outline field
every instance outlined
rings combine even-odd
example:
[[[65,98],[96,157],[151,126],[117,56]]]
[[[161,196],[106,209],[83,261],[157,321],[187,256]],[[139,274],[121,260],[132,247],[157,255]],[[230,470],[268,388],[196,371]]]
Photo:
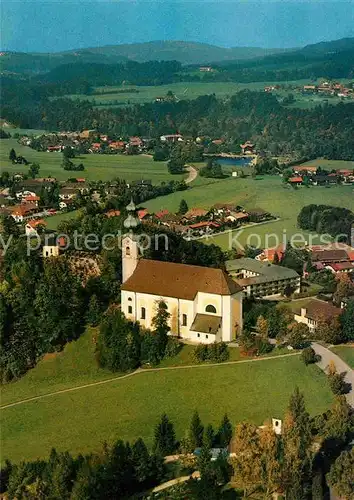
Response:
[[[354,161],[337,160],[315,159],[316,160],[311,160],[307,162],[303,163],[303,165],[309,165],[321,167],[321,168],[329,171],[332,170],[346,169],[350,170],[354,170]]]
[[[344,360],[350,367],[354,369],[354,345],[348,345],[344,346],[337,346],[330,349],[334,352]]]
[[[22,146],[14,139],[2,139],[0,142],[0,159],[1,171],[7,170],[11,173],[20,172],[28,173],[28,166],[24,165],[12,164],[8,158],[10,149],[14,148],[17,154],[24,156],[29,162],[37,162],[40,166],[40,177],[54,176],[59,180],[65,180],[71,177],[84,177],[88,180],[108,180],[118,177],[126,179],[128,181],[144,179],[148,179],[155,183],[166,182],[170,180],[180,180],[186,176],[182,175],[173,176],[168,173],[166,163],[164,162],[154,162],[150,156],[140,155],[136,156],[116,155],[83,155],[73,160],[75,164],[83,163],[85,167],[85,171],[75,172],[66,171],[61,167],[62,157],[62,153],[56,153],[38,152],[26,146]]]
[[[297,216],[303,206],[314,203],[345,207],[354,210],[354,195],[352,186],[334,186],[329,188],[317,186],[306,188],[293,189],[284,185],[280,177],[276,176],[266,176],[257,180],[249,178],[244,179],[238,178],[228,178],[221,180],[204,179],[200,178],[196,180],[188,191],[174,193],[165,197],[148,201],[144,204],[150,211],[156,211],[164,208],[173,212],[177,210],[181,199],[186,199],[189,208],[196,207],[209,208],[216,203],[233,203],[238,204],[248,209],[261,208],[279,217],[281,220],[244,228],[240,230],[211,237],[203,241],[219,245],[226,250],[231,248],[230,243],[237,235],[237,242],[243,245],[248,241],[249,244],[265,246],[265,239],[267,235],[275,234],[277,236],[269,237],[268,246],[274,246],[276,237],[281,238],[285,235],[289,237],[297,233],[304,234],[307,241],[309,235],[297,228]],[[252,233],[257,235],[251,237]],[[318,242],[318,238],[313,240]]]
[[[292,85],[301,86],[308,84],[308,80],[299,80],[297,81],[275,82],[257,82],[245,83],[223,82],[181,82],[158,86],[138,86],[130,85],[97,87],[94,94],[90,95],[74,95],[68,96],[74,99],[90,100],[99,106],[117,106],[135,104],[140,104],[153,101],[158,97],[162,97],[166,95],[168,91],[172,91],[175,96],[178,100],[187,99],[194,99],[202,95],[214,94],[218,97],[223,98],[231,95],[243,89],[255,90],[256,91],[263,90],[265,86],[274,85],[286,85],[287,87]],[[325,101],[331,104],[336,104],[341,101],[346,102],[352,101],[348,99],[344,101],[336,97],[304,95],[286,89],[275,92],[281,98],[286,97],[289,93],[293,93],[296,100],[290,107],[299,107],[303,109],[308,109],[317,106]],[[132,90],[130,93],[126,90]]]
[[[52,447],[77,453],[85,453],[99,449],[105,440],[109,441],[119,438],[132,441],[141,435],[151,446],[154,426],[164,410],[174,422],[178,439],[182,437],[194,410],[198,409],[205,424],[218,424],[226,411],[233,423],[248,420],[260,424],[270,417],[282,417],[290,396],[296,385],[304,392],[308,409],[311,414],[323,412],[330,405],[332,398],[322,373],[316,366],[304,367],[298,356],[234,364],[221,364],[217,366],[197,365],[192,368],[166,368],[161,371],[144,371],[123,379],[96,367],[93,360],[93,347],[90,333],[87,333],[76,342],[69,344],[62,354],[50,355],[22,379],[3,388],[2,405],[36,395],[43,394],[100,380],[106,383],[46,397],[1,410],[2,426],[2,461],[7,457],[15,461],[47,456]],[[106,380],[115,376],[115,380]]]

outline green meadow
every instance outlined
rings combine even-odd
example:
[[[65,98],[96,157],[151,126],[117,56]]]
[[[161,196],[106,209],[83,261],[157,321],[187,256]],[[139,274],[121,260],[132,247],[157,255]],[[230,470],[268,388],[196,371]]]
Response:
[[[70,95],[71,98],[91,101],[100,106],[122,106],[136,104],[141,104],[154,101],[158,97],[162,97],[166,95],[168,91],[172,91],[177,100],[190,99],[195,99],[202,95],[214,94],[221,99],[232,95],[241,90],[246,89],[257,91],[262,91],[266,86],[275,85],[284,85],[288,88],[275,91],[276,95],[280,98],[286,97],[290,92],[295,96],[295,102],[288,107],[298,107],[304,109],[309,109],[324,103],[335,105],[341,102],[351,102],[351,99],[343,99],[336,97],[316,95],[307,95],[296,92],[289,87],[294,86],[301,87],[309,83],[308,80],[299,80],[295,81],[273,82],[261,82],[240,83],[230,82],[180,82],[157,86],[137,86],[126,84],[127,85],[97,87],[92,95]]]
[[[40,167],[39,177],[45,177],[52,176],[60,180],[65,180],[71,177],[83,177],[89,180],[96,181],[101,180],[105,181],[118,177],[130,181],[144,179],[149,179],[154,183],[167,182],[171,180],[180,180],[186,176],[182,175],[173,176],[168,173],[166,162],[154,162],[150,156],[144,155],[104,155],[94,154],[82,155],[72,160],[76,164],[83,163],[85,167],[84,171],[72,172],[63,170],[61,166],[62,160],[62,153],[56,153],[38,152],[26,146],[22,146],[14,139],[0,139],[0,158],[1,172],[6,170],[11,173],[22,172],[27,173],[29,167],[25,165],[13,164],[9,161],[9,152],[13,147],[17,154],[25,157],[28,161],[38,163]]]
[[[53,395],[1,410],[1,426],[2,430],[1,459],[9,458],[15,462],[46,457],[52,447],[74,453],[87,453],[100,449],[103,442],[117,439],[132,440],[142,436],[148,445],[152,445],[154,426],[164,411],[174,422],[178,439],[182,438],[195,409],[199,411],[204,423],[217,425],[226,411],[234,424],[246,420],[259,424],[272,417],[283,417],[290,395],[297,385],[304,393],[308,410],[313,415],[325,411],[331,403],[332,397],[322,372],[315,366],[305,368],[298,355],[236,364],[221,364],[216,366],[198,365],[191,367],[168,368],[161,371],[144,370],[125,379],[97,367],[94,360],[93,330],[85,333],[78,341],[68,344],[62,353],[48,355],[19,381],[3,386],[1,402],[2,406],[31,397],[97,382],[103,383]],[[178,364],[183,365],[190,355],[188,348]]]
[[[351,345],[344,345],[336,346],[331,349],[334,352],[340,357],[353,369],[354,369],[354,346],[353,344]]]
[[[249,226],[233,232],[213,236],[204,241],[208,243],[215,243],[225,250],[230,249],[230,240],[237,234],[237,241],[243,245],[247,243],[257,245],[258,237],[254,236],[250,239],[250,235],[255,234],[259,236],[261,245],[265,245],[265,235],[275,234],[280,239],[285,233],[288,237],[298,233],[303,234],[307,241],[310,235],[298,229],[297,224],[297,217],[302,207],[311,204],[325,204],[344,207],[354,210],[354,203],[353,186],[332,186],[327,188],[320,186],[293,188],[284,184],[279,176],[266,176],[262,178],[254,179],[250,177],[242,179],[230,177],[220,180],[205,179],[199,178],[192,184],[191,188],[184,192],[177,192],[167,196],[148,201],[144,205],[151,211],[157,211],[163,209],[167,209],[172,212],[177,211],[181,199],[186,199],[189,208],[196,207],[209,208],[217,203],[234,203],[242,206],[247,210],[260,208],[270,212],[280,219],[255,226]],[[269,243],[270,247],[275,244],[275,238],[270,238]],[[336,166],[340,168],[337,161]]]

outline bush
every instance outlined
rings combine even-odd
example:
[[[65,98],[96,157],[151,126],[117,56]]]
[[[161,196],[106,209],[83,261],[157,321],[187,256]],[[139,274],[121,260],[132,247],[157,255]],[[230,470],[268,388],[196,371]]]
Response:
[[[316,354],[313,348],[309,347],[307,347],[302,351],[301,355],[301,359],[305,364],[306,366],[317,362],[322,358]]]
[[[347,391],[347,385],[344,379],[345,374],[343,373],[332,373],[328,375],[329,384],[332,391],[335,395],[341,395],[346,393]]]
[[[219,343],[215,342],[213,344],[207,345],[203,344],[196,346],[193,352],[193,357],[194,361],[198,363],[208,361],[217,363],[225,361],[229,358],[229,353],[228,348],[226,343],[222,342]]]
[[[183,345],[178,339],[173,337],[169,337],[166,347],[165,352],[165,357],[172,357],[176,356],[180,352],[183,347]]]
[[[266,340],[260,337],[257,337],[255,341],[255,345],[257,349],[257,354],[266,354],[271,352],[274,348],[275,347]]]

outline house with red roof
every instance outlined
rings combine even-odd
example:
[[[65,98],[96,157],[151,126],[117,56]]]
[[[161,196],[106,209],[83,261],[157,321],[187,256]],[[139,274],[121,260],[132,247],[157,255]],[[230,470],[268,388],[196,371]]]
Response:
[[[38,236],[39,234],[38,232],[46,226],[46,222],[42,219],[34,219],[28,221],[25,226],[25,230],[26,236]]]
[[[302,184],[303,180],[304,179],[300,176],[293,176],[295,177],[291,177],[288,179],[288,183],[292,184],[290,185],[295,185],[300,186]]]
[[[40,200],[40,197],[36,195],[29,195],[22,198],[21,203],[22,204],[33,204],[37,207]]]
[[[254,144],[249,141],[247,141],[243,144],[240,144],[241,150],[242,150],[242,154],[254,154]]]

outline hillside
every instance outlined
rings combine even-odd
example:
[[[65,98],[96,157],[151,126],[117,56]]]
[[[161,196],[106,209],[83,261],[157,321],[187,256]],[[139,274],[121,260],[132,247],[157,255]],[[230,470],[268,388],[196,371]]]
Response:
[[[224,48],[201,43],[174,41],[158,41],[143,43],[108,46],[74,50],[65,52],[51,53],[21,53],[9,52],[1,57],[1,71],[32,74],[47,72],[57,67],[65,64],[88,63],[115,64],[130,60],[145,62],[153,60],[179,61],[183,64],[197,64],[235,60],[243,60],[283,52],[283,49],[266,49],[251,47]]]
[[[264,56],[272,54],[286,51],[286,49],[266,49],[255,47],[246,47],[224,48],[209,44],[179,41],[151,41],[153,42],[100,47],[74,51],[78,54],[100,54],[106,57],[122,57],[139,62],[144,62],[152,60],[175,60],[185,64],[196,64],[218,62],[232,60],[241,60]]]

